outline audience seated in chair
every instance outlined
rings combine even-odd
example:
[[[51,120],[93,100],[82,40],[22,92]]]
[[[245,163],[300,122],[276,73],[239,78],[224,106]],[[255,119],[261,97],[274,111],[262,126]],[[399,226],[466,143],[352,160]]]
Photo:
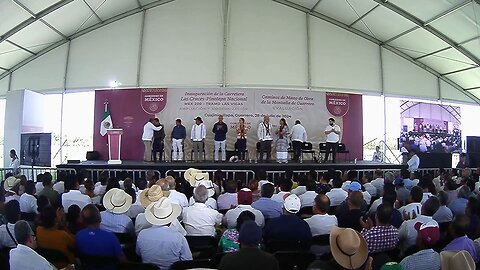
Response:
[[[232,252],[236,252],[240,250],[240,244],[238,240],[239,236],[239,232],[241,227],[244,222],[249,221],[255,221],[255,216],[251,211],[246,210],[246,211],[241,212],[237,219],[236,229],[229,229],[225,230],[218,243],[220,252],[227,253]]]
[[[238,205],[237,192],[237,183],[235,180],[231,179],[225,181],[224,190],[225,188],[225,193],[222,194],[218,196],[217,201],[218,209],[221,210],[228,210],[234,208]]]
[[[474,243],[472,239],[468,238],[467,234],[470,223],[470,218],[465,215],[457,215],[452,222],[450,228],[450,232],[453,240],[447,245],[445,247],[442,251],[458,251],[465,250],[471,255],[472,259],[476,262],[478,261],[478,255]]]
[[[112,188],[105,193],[103,200],[103,205],[106,210],[101,212],[101,220],[100,229],[114,233],[127,233],[134,234],[134,227],[133,223],[131,219],[126,213],[130,208],[132,204],[132,197],[125,192],[125,191],[118,188]]]
[[[5,204],[5,214],[7,223],[0,226],[0,248],[14,248],[17,246],[17,242],[15,238],[14,230],[14,226],[16,222],[20,220],[20,208],[18,200],[12,200]]]
[[[390,224],[391,218],[392,218],[393,206],[388,203],[384,203],[379,206],[375,215],[375,227],[373,221],[368,217],[367,220],[360,219],[360,222],[363,228],[361,232],[362,235],[366,241],[368,246],[369,254],[381,253],[395,249],[397,247],[399,240],[398,234],[398,229]]]
[[[206,187],[202,185],[195,189],[194,194],[195,204],[191,206],[187,207],[183,209],[183,223],[188,236],[216,236],[215,225],[221,225],[222,221],[223,215],[216,210],[207,207],[205,204],[208,198],[208,191]]]
[[[263,196],[256,201],[252,203],[252,207],[260,211],[263,215],[266,221],[267,220],[281,216],[283,212],[282,208],[282,204],[278,202],[271,199],[274,193],[275,189],[274,185],[270,182],[267,182],[262,185],[261,190],[261,195]]]
[[[223,219],[223,224],[226,228],[231,229],[236,228],[236,222],[238,217],[240,213],[247,210],[251,212],[255,215],[255,221],[259,227],[264,227],[265,221],[263,214],[259,210],[255,209],[251,206],[253,200],[251,191],[247,188],[243,188],[237,193],[239,205],[235,208],[228,210]]]

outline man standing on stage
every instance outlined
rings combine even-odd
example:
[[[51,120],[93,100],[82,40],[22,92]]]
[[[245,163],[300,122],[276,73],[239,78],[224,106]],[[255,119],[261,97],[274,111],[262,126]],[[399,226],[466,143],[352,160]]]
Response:
[[[193,145],[193,153],[192,153],[194,161],[199,162],[204,151],[204,140],[206,137],[206,129],[204,124],[200,116],[198,116],[194,119],[195,123],[192,127],[191,134],[191,138]],[[203,161],[203,156],[202,159]]]
[[[307,141],[307,134],[305,129],[301,124],[300,120],[295,120],[295,124],[292,128],[291,133],[292,146],[293,148],[294,156],[293,160],[298,162],[300,157],[301,153],[302,144]]]
[[[272,125],[269,121],[269,116],[264,116],[264,121],[259,124],[257,134],[260,141],[260,153],[259,162],[263,161],[263,156],[266,151],[266,160],[268,163],[271,159],[271,144],[273,140],[272,133]]]
[[[227,125],[223,122],[223,115],[219,115],[218,118],[218,122],[214,124],[212,131],[215,135],[214,140],[214,159],[217,163],[219,156],[218,158],[218,153],[221,148],[222,160],[223,161],[227,160],[226,159],[226,136],[228,129]]]
[[[157,152],[159,155],[159,162],[163,161],[162,160],[164,150],[164,146],[165,132],[164,127],[160,122],[158,118],[153,119],[157,124],[155,124],[155,126],[159,126],[163,128],[159,131],[154,131],[152,148],[153,160],[155,163],[157,160]]]
[[[175,161],[179,161],[183,160],[183,156],[184,152],[183,148],[184,146],[184,141],[186,138],[186,129],[181,123],[181,119],[176,119],[176,124],[173,129],[171,134],[172,142],[172,160]]]
[[[326,127],[325,132],[326,136],[327,134],[326,147],[326,152],[324,160],[324,163],[327,162],[330,152],[332,152],[332,162],[336,164],[336,156],[339,140],[340,142],[340,137],[341,131],[339,126],[335,124],[335,119],[331,118],[329,118],[329,125]]]
[[[163,129],[163,125],[161,127],[159,121],[154,118],[150,118],[148,122],[144,125],[143,131],[142,140],[144,144],[144,161],[151,162],[152,160],[152,141],[154,133],[154,131],[159,131]]]

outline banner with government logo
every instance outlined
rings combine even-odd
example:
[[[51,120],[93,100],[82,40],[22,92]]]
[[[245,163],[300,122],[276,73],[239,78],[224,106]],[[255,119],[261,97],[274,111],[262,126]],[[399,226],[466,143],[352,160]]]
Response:
[[[249,130],[247,134],[247,144],[251,159],[255,159],[257,136],[257,128],[265,115],[269,116],[275,130],[278,126],[280,119],[284,118],[291,129],[297,119],[304,125],[307,131],[308,139],[318,151],[318,144],[325,141],[324,131],[330,117],[334,117],[337,123],[342,129],[342,140],[350,150],[351,158],[362,159],[362,132],[363,128],[361,96],[357,95],[314,91],[283,90],[269,89],[205,88],[132,88],[130,89],[108,89],[96,91],[95,102],[95,119],[100,119],[103,113],[105,100],[109,101],[109,109],[116,128],[124,128],[122,148],[122,160],[141,160],[143,155],[143,145],[141,139],[144,124],[152,117],[157,117],[164,126],[166,135],[166,155],[168,160],[170,155],[170,134],[177,118],[182,119],[182,123],[187,129],[186,151],[188,160],[190,156],[191,143],[189,139],[191,129],[195,118],[199,115],[203,120],[207,129],[206,147],[207,151],[207,159],[212,159],[213,151],[213,135],[212,128],[221,113],[224,117],[224,121],[229,129],[227,135],[227,150],[234,150],[234,144],[236,140],[236,133],[235,129],[240,117],[244,118]],[[97,131],[94,135],[94,150],[99,151],[104,159],[106,151],[105,141]]]

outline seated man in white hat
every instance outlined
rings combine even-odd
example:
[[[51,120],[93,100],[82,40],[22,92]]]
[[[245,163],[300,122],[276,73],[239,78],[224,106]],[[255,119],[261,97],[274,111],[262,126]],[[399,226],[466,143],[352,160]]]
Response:
[[[192,186],[197,187],[201,185],[206,187],[208,191],[208,197],[209,197],[205,203],[209,208],[217,210],[217,202],[213,197],[215,193],[215,188],[213,182],[210,180],[208,180],[208,173],[200,173],[195,175],[195,177],[196,181],[194,182]],[[194,205],[195,201],[192,195],[189,201],[189,206]],[[191,180],[189,182],[192,184]]]
[[[127,233],[134,234],[134,226],[132,220],[126,213],[129,210],[132,203],[132,197],[123,190],[116,188],[112,188],[104,195],[103,200],[103,204],[106,209],[106,211],[101,212],[101,217],[102,221],[100,225],[100,228],[107,231],[115,233]]]
[[[19,191],[20,183],[20,179],[13,176],[9,176],[4,182],[5,198],[5,203],[6,203],[12,200],[16,200],[19,201],[20,196],[18,195]]]
[[[180,206],[176,204],[172,204],[168,198],[162,197],[156,202],[152,203],[146,208],[145,215],[146,220],[153,226],[151,228],[145,229],[140,232],[137,239],[136,252],[142,259],[142,263],[151,263],[156,265],[162,269],[168,269],[174,263],[178,261],[193,260],[192,255],[187,241],[184,236],[174,229],[170,228],[169,225],[178,218],[182,210]]]
[[[205,204],[208,198],[208,191],[206,187],[202,185],[195,188],[194,194],[195,204],[189,207],[183,208],[183,223],[187,232],[187,235],[200,236],[216,236],[215,225],[221,225],[223,215],[216,210],[207,207]]]

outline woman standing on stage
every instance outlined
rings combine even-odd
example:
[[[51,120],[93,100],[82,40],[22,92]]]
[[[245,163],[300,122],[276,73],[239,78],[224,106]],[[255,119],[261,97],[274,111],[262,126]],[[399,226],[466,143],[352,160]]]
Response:
[[[238,153],[239,161],[245,161],[246,145],[246,140],[247,136],[246,135],[248,130],[246,126],[245,127],[245,122],[244,118],[240,118],[236,129],[237,133],[236,150],[237,148]]]
[[[288,161],[288,150],[289,142],[288,144],[289,129],[285,119],[281,117],[280,121],[280,125],[276,132],[274,133],[279,136],[278,137],[276,144],[277,158],[277,162],[280,163],[287,163]]]

